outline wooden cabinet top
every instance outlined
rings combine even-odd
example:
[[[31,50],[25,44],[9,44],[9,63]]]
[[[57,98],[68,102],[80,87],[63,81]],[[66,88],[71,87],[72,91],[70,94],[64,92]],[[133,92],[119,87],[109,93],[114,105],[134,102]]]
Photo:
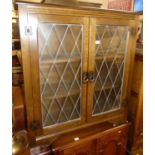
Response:
[[[84,16],[92,16],[90,17],[97,16],[103,16],[101,17],[108,16],[114,18],[120,18],[131,19],[135,19],[136,14],[132,12],[125,12],[113,10],[109,10],[98,8],[89,8],[85,7],[71,6],[64,6],[53,4],[49,4],[38,2],[37,0],[32,2],[33,1],[25,0],[17,0],[16,3],[21,6],[23,7],[23,6],[27,8],[27,11],[35,13],[53,14],[61,14],[63,13],[65,15]]]

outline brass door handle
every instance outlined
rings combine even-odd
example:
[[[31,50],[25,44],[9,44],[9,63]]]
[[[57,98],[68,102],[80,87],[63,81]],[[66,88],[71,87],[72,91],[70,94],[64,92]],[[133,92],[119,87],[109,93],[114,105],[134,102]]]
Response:
[[[91,82],[95,81],[94,80],[94,73],[93,72],[89,72],[88,75],[88,80]]]
[[[87,83],[88,81],[88,73],[83,73],[82,78],[83,83]]]

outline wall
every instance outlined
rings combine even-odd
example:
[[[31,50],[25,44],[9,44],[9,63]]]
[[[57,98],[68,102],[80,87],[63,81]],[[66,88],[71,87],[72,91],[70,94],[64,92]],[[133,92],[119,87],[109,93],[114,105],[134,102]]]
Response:
[[[133,11],[133,4],[134,0],[76,0],[78,1],[87,2],[96,3],[100,3],[104,4],[102,6],[103,9],[108,9],[109,6],[110,9],[122,10]],[[108,2],[110,4],[108,7]]]

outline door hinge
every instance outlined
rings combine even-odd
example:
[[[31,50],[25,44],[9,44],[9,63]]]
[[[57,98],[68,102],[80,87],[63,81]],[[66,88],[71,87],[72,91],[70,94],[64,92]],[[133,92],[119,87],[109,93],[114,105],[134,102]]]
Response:
[[[34,120],[33,122],[32,120],[30,127],[31,125],[31,130],[36,130],[41,128],[41,124],[40,121],[36,120]]]
[[[28,36],[32,35],[32,27],[30,26],[25,26],[25,35],[29,35]]]

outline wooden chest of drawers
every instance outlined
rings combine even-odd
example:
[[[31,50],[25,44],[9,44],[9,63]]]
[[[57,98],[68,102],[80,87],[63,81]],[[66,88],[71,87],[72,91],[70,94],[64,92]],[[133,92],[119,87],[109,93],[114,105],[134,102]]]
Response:
[[[83,129],[78,130],[61,136],[53,143],[53,151],[54,155],[125,155],[127,139],[129,124],[124,124],[114,127],[113,128],[113,124],[109,123],[105,123],[103,124],[97,125]]]

